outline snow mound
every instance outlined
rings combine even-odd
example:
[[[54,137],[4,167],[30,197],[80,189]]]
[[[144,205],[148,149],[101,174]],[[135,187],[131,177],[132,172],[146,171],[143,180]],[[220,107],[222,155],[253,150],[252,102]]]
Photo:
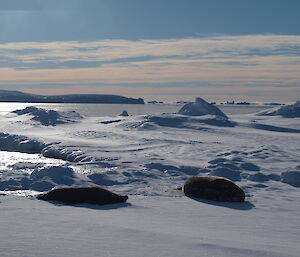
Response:
[[[221,127],[233,127],[237,124],[231,121],[226,118],[219,116],[210,115],[206,115],[199,117],[192,117],[184,115],[178,114],[169,114],[163,113],[165,114],[144,116],[143,119],[135,123],[131,121],[121,125],[123,126],[142,129],[147,130],[152,130],[157,129],[160,127],[168,127],[188,129],[203,130],[207,129],[207,127],[202,126],[205,125]]]
[[[5,151],[14,151],[28,153],[40,153],[42,150],[46,145],[45,144],[34,139],[30,139],[24,136],[15,135],[4,133],[0,133],[0,150]]]
[[[184,115],[164,114],[163,114],[159,116],[150,116],[148,117],[148,121],[153,122],[158,125],[163,126],[176,127],[191,128],[195,127],[196,129],[198,124],[204,124],[213,126],[226,127],[232,127],[236,124],[230,121],[226,118],[220,116],[208,115],[204,115],[200,117],[194,117],[192,118]]]
[[[73,168],[69,167],[65,165],[59,166],[50,166],[40,163],[27,168],[28,164],[24,163],[19,165],[25,169],[32,170],[31,173],[25,172],[22,168],[12,167],[12,171],[6,172],[0,179],[0,190],[25,190],[46,191],[51,189],[57,186],[65,186],[86,185],[90,185],[92,182],[86,177],[82,175],[76,174]]]
[[[207,102],[201,98],[199,97],[197,97],[194,103],[189,103],[185,105],[180,109],[178,113],[184,115],[194,116],[213,115],[222,117],[227,119],[228,117],[217,107]]]
[[[297,102],[291,105],[283,106],[279,108],[271,109],[266,111],[260,112],[256,115],[261,116],[278,116],[276,115],[282,116],[288,118],[293,118],[300,117],[300,101],[297,101]]]
[[[85,153],[80,150],[73,149],[69,149],[63,146],[52,144],[53,145],[48,145],[41,150],[41,154],[45,157],[63,160],[76,163],[97,163],[98,166],[105,167],[110,167],[113,165],[112,164],[104,162],[103,163],[103,159],[101,159],[86,155]]]
[[[27,153],[38,153],[43,155],[44,157],[58,159],[78,163],[95,163],[95,162],[99,165],[103,167],[111,167],[111,164],[105,162],[101,159],[93,157],[87,155],[83,152],[79,150],[73,149],[68,149],[67,147],[61,146],[56,143],[52,143],[48,144],[38,141],[39,140],[29,138],[25,136],[16,135],[5,133],[0,133],[0,151],[7,151]]]
[[[54,166],[50,167],[47,167],[41,170],[36,170],[31,173],[30,178],[31,181],[30,188],[39,191],[43,191],[48,190],[58,185],[67,185],[69,186],[74,184],[75,182],[75,174],[72,168],[68,167],[60,166]]]
[[[73,111],[68,111],[60,112],[52,110],[47,110],[40,108],[35,107],[33,106],[29,106],[24,109],[16,110],[12,112],[19,115],[27,115],[34,116],[30,119],[36,121],[37,121],[43,125],[44,126],[55,126],[58,124],[71,123],[77,121],[77,120],[83,118],[77,112]]]
[[[87,179],[76,174],[72,168],[67,166],[48,166],[50,167],[45,167],[41,169],[37,169],[33,171],[27,179],[29,184],[29,188],[32,190],[41,191],[46,191],[51,189],[57,186],[71,186],[76,185],[89,184]]]

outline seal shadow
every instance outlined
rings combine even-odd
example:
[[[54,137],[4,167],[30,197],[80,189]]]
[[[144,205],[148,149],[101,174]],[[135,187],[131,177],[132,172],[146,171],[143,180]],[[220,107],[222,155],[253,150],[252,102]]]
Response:
[[[74,207],[79,208],[84,208],[96,210],[110,210],[122,208],[129,207],[133,205],[130,203],[124,202],[124,203],[106,204],[101,205],[85,203],[75,204],[70,204],[58,201],[45,201],[47,202],[54,205],[59,207],[66,206]]]
[[[254,207],[255,209],[255,205],[247,201],[243,202],[221,202],[204,199],[189,197],[191,199],[198,202],[212,205],[222,207],[238,210],[244,210],[244,211],[253,209]]]

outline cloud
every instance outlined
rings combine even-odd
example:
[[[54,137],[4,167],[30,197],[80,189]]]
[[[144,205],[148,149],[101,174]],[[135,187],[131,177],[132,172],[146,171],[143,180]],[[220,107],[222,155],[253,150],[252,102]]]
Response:
[[[33,84],[94,84],[122,84],[165,83],[169,85],[173,83],[187,83],[217,85],[288,85],[292,86],[300,84],[300,36],[294,35],[249,35],[239,36],[218,35],[209,37],[164,39],[156,40],[140,40],[136,41],[124,40],[106,40],[85,42],[73,41],[47,42],[15,42],[0,44],[0,85]]]

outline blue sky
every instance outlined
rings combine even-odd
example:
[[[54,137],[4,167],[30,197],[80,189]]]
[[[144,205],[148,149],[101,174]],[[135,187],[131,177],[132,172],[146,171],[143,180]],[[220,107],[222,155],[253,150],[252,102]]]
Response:
[[[243,100],[276,100],[293,101],[299,99],[300,71],[300,1],[294,0],[225,0],[190,0],[186,1],[152,0],[70,0],[34,1],[11,0],[0,2],[0,89],[19,89],[29,92],[51,94],[75,92],[124,94],[148,98],[173,99],[190,99],[199,94],[213,100],[234,97]]]

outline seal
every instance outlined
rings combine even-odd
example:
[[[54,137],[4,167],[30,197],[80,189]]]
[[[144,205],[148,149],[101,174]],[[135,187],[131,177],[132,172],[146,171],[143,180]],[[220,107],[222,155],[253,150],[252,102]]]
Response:
[[[243,190],[233,182],[227,178],[215,176],[195,176],[188,178],[183,187],[183,191],[186,196],[190,197],[201,198],[215,201],[228,202],[244,202],[245,198],[245,194]]]
[[[41,200],[52,201],[57,201],[70,204],[76,204],[85,203],[102,205],[107,204],[112,204],[126,202],[129,196],[122,196],[100,187],[94,186],[90,187],[65,187],[55,188],[45,193],[40,194],[36,198]]]

